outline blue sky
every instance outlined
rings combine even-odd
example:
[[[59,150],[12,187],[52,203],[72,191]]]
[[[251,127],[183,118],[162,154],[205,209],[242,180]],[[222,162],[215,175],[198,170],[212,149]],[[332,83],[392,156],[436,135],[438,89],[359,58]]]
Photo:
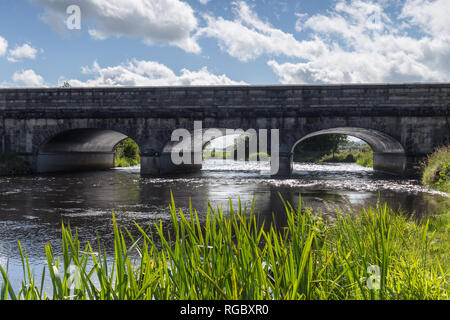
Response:
[[[1,0],[0,5],[0,87],[60,86],[66,80],[73,86],[172,85],[289,84],[318,83],[448,82],[450,75],[450,2],[446,0],[325,0],[317,1],[301,0],[293,1],[255,0],[251,1],[193,0]],[[71,5],[77,5],[81,11],[81,30],[69,30],[65,22],[69,17],[65,10]]]

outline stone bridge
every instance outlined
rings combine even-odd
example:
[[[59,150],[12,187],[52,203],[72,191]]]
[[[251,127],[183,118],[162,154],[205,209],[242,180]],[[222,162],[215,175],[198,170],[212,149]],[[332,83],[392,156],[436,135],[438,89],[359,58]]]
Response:
[[[450,83],[440,84],[354,85],[255,86],[199,87],[144,87],[76,88],[0,89],[0,146],[2,150],[15,153],[25,159],[35,173],[45,172],[109,168],[114,165],[113,149],[117,143],[127,137],[134,139],[141,149],[141,174],[158,175],[200,169],[198,165],[174,165],[170,159],[172,131],[183,128],[193,132],[195,121],[202,121],[203,128],[234,129],[278,129],[280,134],[280,176],[290,175],[292,171],[292,156],[294,148],[299,142],[316,135],[336,133],[351,135],[367,142],[374,150],[374,169],[400,175],[414,172],[421,161],[437,147],[450,144]]]

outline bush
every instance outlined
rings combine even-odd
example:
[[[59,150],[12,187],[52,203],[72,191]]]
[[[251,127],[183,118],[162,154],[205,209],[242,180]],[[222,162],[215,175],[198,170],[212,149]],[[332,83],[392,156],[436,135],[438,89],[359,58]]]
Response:
[[[370,148],[366,148],[361,151],[344,151],[338,152],[334,154],[327,155],[323,157],[318,161],[321,163],[325,162],[334,163],[356,163],[362,166],[367,167],[373,167],[373,153]]]
[[[118,143],[115,148],[115,163],[116,167],[128,167],[138,165],[140,162],[140,152],[138,146],[132,139],[128,138]]]
[[[369,150],[364,150],[364,151],[359,153],[357,157],[356,162],[357,164],[366,167],[373,168],[373,151]]]
[[[356,160],[354,156],[355,155],[349,154],[345,157],[345,162],[352,163],[356,162]]]
[[[450,193],[450,146],[446,146],[438,149],[431,155],[427,159],[422,165],[423,171],[422,177],[422,181],[424,185],[444,192]]]

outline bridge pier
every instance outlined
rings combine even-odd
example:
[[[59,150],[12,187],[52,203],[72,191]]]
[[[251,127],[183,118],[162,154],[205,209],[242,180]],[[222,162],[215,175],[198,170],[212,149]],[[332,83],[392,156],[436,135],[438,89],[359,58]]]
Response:
[[[375,152],[373,156],[373,169],[376,171],[383,172],[396,175],[400,175],[402,176],[406,174],[407,168],[407,157],[402,153],[377,153]]]
[[[280,152],[278,155],[279,161],[278,166],[279,164],[279,169],[277,174],[274,175],[277,177],[289,177],[292,175],[293,171],[293,153],[291,152]]]
[[[395,175],[406,176],[417,176],[420,172],[420,164],[426,157],[426,155],[406,155],[403,153],[374,153],[374,165],[373,167],[375,171],[383,172]]]
[[[171,153],[151,153],[147,154],[141,154],[141,175],[156,176],[168,175],[178,173],[188,173],[200,171],[202,168],[202,164],[187,164],[175,165],[172,161],[171,157]],[[194,153],[192,153],[192,159],[194,159]]]

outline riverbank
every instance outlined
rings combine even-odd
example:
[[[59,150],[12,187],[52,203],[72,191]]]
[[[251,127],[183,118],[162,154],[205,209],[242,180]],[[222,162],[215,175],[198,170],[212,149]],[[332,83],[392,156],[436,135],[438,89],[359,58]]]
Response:
[[[12,153],[6,152],[0,152],[0,176],[12,176],[28,174],[30,173],[30,169],[22,159],[16,155]]]
[[[422,183],[426,186],[443,192],[450,193],[450,146],[446,146],[439,149],[427,158],[423,165]]]
[[[364,149],[358,151],[354,150],[350,151],[339,151],[333,154],[326,155],[317,161],[320,163],[355,163],[368,168],[373,168],[373,151]]]
[[[62,233],[63,256],[57,261],[50,243],[45,248],[53,293],[49,298],[41,286],[41,280],[29,274],[28,261],[21,248],[25,274],[20,294],[4,284],[9,284],[6,270],[2,269],[3,285],[0,298],[40,300],[38,299],[82,299],[101,300],[105,299],[208,300],[228,299],[265,300],[299,299],[316,300],[420,300],[437,299],[448,300],[448,283],[449,263],[446,255],[449,249],[448,227],[449,221],[448,213],[436,219],[418,222],[403,217],[385,205],[360,210],[357,214],[338,214],[333,223],[327,223],[318,214],[301,206],[295,209],[285,201],[287,221],[285,228],[278,229],[273,226],[261,226],[253,211],[242,209],[240,201],[236,209],[230,204],[230,213],[211,207],[205,220],[200,221],[196,211],[183,212],[176,207],[173,198],[170,206],[171,228],[167,229],[157,222],[150,228],[138,227],[141,236],[133,238],[128,230],[123,233],[113,216],[114,249],[115,255],[113,265],[108,268],[102,248],[95,249],[89,244],[83,249],[76,233],[63,226]],[[76,277],[69,270],[77,270]]]

